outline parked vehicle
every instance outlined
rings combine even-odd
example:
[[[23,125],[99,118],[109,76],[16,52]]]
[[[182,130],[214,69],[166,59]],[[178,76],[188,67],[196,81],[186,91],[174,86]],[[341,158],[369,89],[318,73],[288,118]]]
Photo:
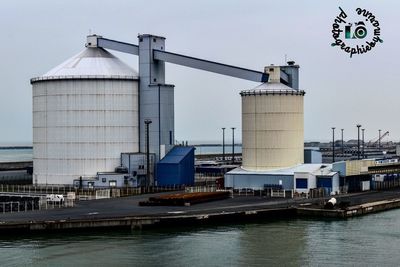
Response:
[[[64,197],[63,195],[53,194],[49,194],[47,195],[46,196],[46,200],[47,202],[56,203],[61,203],[61,205],[64,201]]]

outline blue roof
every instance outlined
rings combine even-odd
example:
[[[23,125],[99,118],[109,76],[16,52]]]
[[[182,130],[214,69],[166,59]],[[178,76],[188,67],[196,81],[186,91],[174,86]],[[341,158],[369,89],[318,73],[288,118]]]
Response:
[[[160,163],[171,164],[176,164],[181,162],[186,156],[194,151],[195,147],[191,146],[176,146],[170,150],[164,158],[159,161],[159,165]]]

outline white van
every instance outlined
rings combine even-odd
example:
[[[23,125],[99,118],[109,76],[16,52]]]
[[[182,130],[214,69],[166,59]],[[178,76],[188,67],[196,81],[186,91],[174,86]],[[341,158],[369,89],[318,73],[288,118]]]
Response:
[[[64,201],[64,196],[62,195],[53,194],[50,194],[46,195],[46,200],[47,202],[58,203],[63,203]]]

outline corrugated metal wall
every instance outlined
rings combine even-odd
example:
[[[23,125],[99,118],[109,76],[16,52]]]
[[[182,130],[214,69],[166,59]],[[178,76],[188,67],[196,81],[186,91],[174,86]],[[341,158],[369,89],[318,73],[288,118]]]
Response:
[[[256,93],[249,95],[242,95],[242,116],[243,168],[250,170],[264,170],[281,168],[293,166],[304,162],[304,137],[303,114],[303,94],[299,92],[294,94],[286,93],[287,94],[278,92],[264,92]]]
[[[194,147],[174,147],[157,165],[157,186],[182,185],[194,185],[194,175],[195,171],[194,164]]]
[[[69,184],[80,176],[95,176],[97,172],[113,171],[115,167],[119,165],[121,152],[138,152],[138,80],[100,80],[56,80],[42,81],[33,83],[33,152],[34,168],[33,181],[42,184]]]
[[[362,160],[352,160],[346,161],[346,176],[361,175],[359,174],[366,173],[368,170],[368,166],[374,166],[375,164],[375,160],[373,159],[364,159]]]
[[[278,185],[282,185],[283,189],[294,189],[294,175],[280,175],[270,174],[272,175],[266,174],[234,174],[226,173],[225,176],[225,187],[231,187],[235,189],[247,188],[258,189],[264,189],[264,185],[271,184]]]

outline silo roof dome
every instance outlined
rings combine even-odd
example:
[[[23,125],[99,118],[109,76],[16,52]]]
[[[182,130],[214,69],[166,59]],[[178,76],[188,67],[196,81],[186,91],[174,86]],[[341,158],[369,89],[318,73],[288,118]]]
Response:
[[[259,85],[252,89],[253,90],[296,90],[282,83],[272,82],[267,82]]]
[[[109,52],[102,48],[92,47],[88,47],[76,55],[65,61],[61,64],[39,77],[31,79],[31,82],[42,80],[67,79],[121,79],[138,79],[138,73],[133,69]]]
[[[278,82],[267,82],[261,84],[250,90],[245,90],[240,93],[242,96],[247,95],[271,94],[288,94],[303,95],[306,93],[302,90],[297,90],[290,87],[282,83]]]

